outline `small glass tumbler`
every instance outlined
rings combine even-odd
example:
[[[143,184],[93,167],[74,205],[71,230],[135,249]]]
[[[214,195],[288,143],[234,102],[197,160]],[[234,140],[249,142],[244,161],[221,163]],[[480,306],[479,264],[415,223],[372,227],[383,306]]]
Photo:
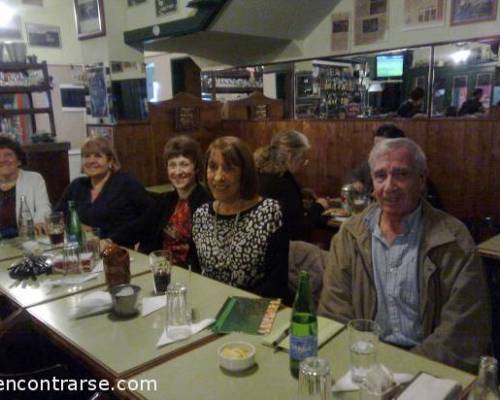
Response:
[[[171,252],[164,250],[157,250],[149,254],[149,259],[154,281],[154,288],[155,294],[160,295],[165,294],[169,285],[171,281],[172,257]]]
[[[190,322],[188,318],[187,291],[186,287],[178,283],[169,286],[166,292],[166,320],[167,336],[175,340],[183,339],[191,335]]]
[[[372,365],[376,363],[377,355],[377,350],[380,333],[380,327],[375,321],[363,319],[350,320],[348,324],[351,378],[353,382],[359,384],[365,379],[367,371]]]
[[[82,268],[85,270],[92,270],[97,264],[101,260],[100,237],[100,228],[95,227],[86,232],[85,254],[86,256],[85,260],[81,256]]]
[[[327,360],[317,357],[306,357],[300,364],[299,370],[298,391],[298,400],[324,400],[331,399],[331,374],[330,365]]]
[[[64,241],[65,225],[64,218],[64,214],[61,212],[55,212],[50,214],[45,217],[46,229],[48,235],[52,246],[56,246],[62,244]]]
[[[77,242],[69,242],[64,245],[63,252],[63,270],[67,273],[80,273],[80,257],[79,246]]]

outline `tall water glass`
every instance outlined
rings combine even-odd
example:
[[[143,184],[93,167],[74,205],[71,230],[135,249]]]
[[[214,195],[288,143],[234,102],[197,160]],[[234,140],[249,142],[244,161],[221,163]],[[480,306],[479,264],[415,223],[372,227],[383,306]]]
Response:
[[[317,357],[306,357],[300,364],[299,370],[298,391],[298,400],[324,400],[331,399],[331,376],[330,365],[327,360]]]
[[[64,220],[64,216],[62,212],[55,212],[50,214],[45,217],[46,227],[47,233],[50,239],[51,245],[55,246],[63,243],[64,239],[65,225]]]
[[[367,371],[376,361],[378,344],[380,333],[380,327],[375,321],[363,319],[358,319],[352,320],[348,323],[349,344],[350,354],[350,366],[352,381],[359,384],[365,379]]]
[[[76,242],[69,242],[64,245],[63,252],[63,263],[64,267],[63,268],[65,273],[80,273],[80,259],[79,244]]]
[[[82,268],[85,270],[92,270],[97,264],[101,258],[100,240],[101,232],[99,227],[94,227],[86,232],[85,255],[85,260],[82,254],[81,258]]]
[[[190,322],[188,319],[187,292],[186,287],[178,283],[169,286],[166,292],[166,322],[167,336],[176,340],[183,339],[191,335]]]

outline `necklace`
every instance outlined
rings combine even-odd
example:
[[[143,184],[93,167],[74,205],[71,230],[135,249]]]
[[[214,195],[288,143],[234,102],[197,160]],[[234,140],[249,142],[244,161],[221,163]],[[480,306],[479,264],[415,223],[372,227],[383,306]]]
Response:
[[[219,237],[219,221],[218,217],[220,209],[220,204],[218,201],[216,206],[214,201],[215,221],[214,228],[214,232],[215,238],[219,252],[223,255],[222,261],[223,265],[217,262],[216,269],[228,269],[228,264],[230,260],[229,256],[232,252],[234,243],[234,239],[236,234],[239,220],[240,216],[240,211],[238,211],[234,220],[231,227],[229,234],[229,241],[221,241]],[[227,252],[225,251],[227,248]]]

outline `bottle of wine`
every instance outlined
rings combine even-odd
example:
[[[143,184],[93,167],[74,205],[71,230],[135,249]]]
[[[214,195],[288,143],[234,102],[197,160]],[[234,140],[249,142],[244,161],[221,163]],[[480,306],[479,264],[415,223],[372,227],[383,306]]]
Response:
[[[318,330],[317,319],[313,302],[312,297],[309,280],[309,274],[304,270],[299,273],[299,279],[298,288],[294,302],[291,318],[290,333],[290,369],[291,373],[294,377],[298,377],[300,362],[307,357],[316,356],[318,349]]]
[[[34,223],[33,217],[26,200],[26,196],[22,195],[20,201],[20,205],[18,221],[18,234],[20,238],[24,241],[31,240],[35,240],[35,236]]]
[[[84,244],[84,238],[79,217],[75,207],[74,201],[70,200],[68,202],[69,218],[68,223],[67,236],[68,242],[78,242],[80,249]]]
[[[480,360],[479,372],[478,377],[474,383],[472,388],[467,398],[469,400],[499,400],[500,396],[497,383],[498,362],[494,357],[482,356]]]

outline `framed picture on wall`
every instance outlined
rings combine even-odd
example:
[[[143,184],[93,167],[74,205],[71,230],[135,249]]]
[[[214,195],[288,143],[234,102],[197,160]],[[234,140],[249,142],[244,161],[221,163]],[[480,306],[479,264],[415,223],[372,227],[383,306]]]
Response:
[[[450,25],[456,25],[465,24],[478,22],[494,20],[496,19],[497,5],[497,0],[477,0],[471,1],[455,0],[451,0],[451,8]]]
[[[45,47],[54,48],[61,48],[61,38],[60,29],[58,26],[46,25],[30,23],[26,23],[26,28],[27,38],[29,46]]]
[[[159,17],[169,13],[177,10],[177,0],[155,0],[156,10],[156,15]]]
[[[74,9],[77,32],[78,40],[84,40],[105,35],[106,33],[103,0],[74,0]]]

